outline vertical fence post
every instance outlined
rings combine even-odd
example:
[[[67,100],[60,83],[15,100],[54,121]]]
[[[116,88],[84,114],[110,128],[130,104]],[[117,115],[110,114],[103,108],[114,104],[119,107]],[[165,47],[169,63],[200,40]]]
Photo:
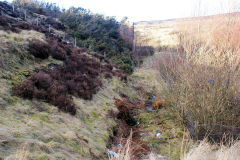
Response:
[[[77,43],[76,45],[77,41],[76,43],[76,36],[74,42],[74,47],[77,47]]]
[[[26,20],[27,16],[26,10],[24,10],[24,20]]]
[[[15,12],[15,6],[13,4],[12,9],[12,11]]]
[[[49,34],[51,32],[51,28],[49,23]]]
[[[39,25],[38,16],[36,22],[37,20],[37,27]]]
[[[133,46],[132,49],[133,49],[133,53],[135,53],[135,23],[133,21],[133,24],[132,29],[133,27],[132,32],[133,35],[132,36],[132,42]]]

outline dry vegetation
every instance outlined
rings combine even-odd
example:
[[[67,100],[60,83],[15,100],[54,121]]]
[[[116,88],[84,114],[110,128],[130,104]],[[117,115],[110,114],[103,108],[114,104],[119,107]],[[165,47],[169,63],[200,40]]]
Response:
[[[239,78],[238,68],[239,64],[239,49],[240,41],[237,41],[236,36],[240,32],[236,29],[239,24],[238,17],[232,16],[212,17],[204,19],[200,19],[189,21],[185,21],[180,25],[179,23],[179,45],[178,49],[179,53],[174,55],[165,54],[161,54],[157,66],[163,77],[169,85],[166,89],[166,98],[169,102],[169,105],[177,114],[178,119],[183,123],[187,125],[193,133],[193,137],[202,138],[208,134],[213,135],[214,138],[218,137],[224,134],[237,135],[239,131],[238,126],[240,125],[237,117],[239,116],[239,96],[238,98],[239,89],[238,84],[240,79]],[[186,31],[186,26],[183,25],[191,26]],[[202,28],[198,26],[200,20],[201,24]],[[191,25],[187,24],[191,22]]]
[[[0,15],[0,85],[2,86],[0,90],[0,122],[0,159],[17,159],[21,160],[30,159],[92,159],[97,157],[101,159],[106,158],[105,150],[107,146],[108,138],[113,134],[111,129],[116,125],[115,121],[108,116],[108,110],[114,110],[114,97],[120,98],[118,91],[124,84],[126,77],[116,66],[111,64],[105,57],[94,52],[90,52],[82,48],[74,48],[65,44],[55,37],[51,35],[45,30],[40,28],[36,28],[28,23],[20,24],[7,16]],[[72,116],[63,112],[59,112],[59,109],[76,115]]]
[[[35,87],[34,92],[40,91],[45,93],[40,95],[46,95],[46,90],[41,87],[47,87],[49,84],[49,75],[44,75],[42,69],[50,71],[56,70],[57,66],[63,66],[63,62],[52,58],[43,59],[35,58],[29,52],[29,45],[36,38],[42,42],[46,42],[47,37],[43,34],[32,30],[30,31],[24,30],[19,33],[0,31],[0,40],[1,44],[0,49],[1,58],[3,63],[0,69],[0,82],[1,86],[0,93],[0,122],[0,157],[6,159],[17,159],[21,160],[32,159],[77,159],[92,159],[92,157],[102,157],[99,159],[104,159],[108,138],[112,133],[111,128],[116,125],[115,121],[107,116],[110,109],[115,109],[113,97],[119,98],[118,91],[124,83],[116,77],[111,80],[100,77],[102,83],[101,90],[97,93],[93,95],[91,101],[78,98],[78,96],[72,95],[75,106],[78,111],[75,116],[61,112],[54,106],[46,102],[43,98],[29,100],[13,96],[12,88],[16,85],[20,84],[32,76],[35,82],[39,84],[38,88],[34,85],[24,89]],[[93,58],[94,60],[89,62],[99,61],[101,61],[93,57],[99,56],[92,52],[92,55],[87,55],[89,59]],[[63,86],[54,84],[51,88],[58,88]],[[87,62],[86,58],[82,58]],[[106,63],[102,65],[108,65]]]
[[[127,84],[119,79],[126,80],[126,76],[109,62],[109,60],[94,52],[89,52],[70,47],[49,36],[45,31],[30,25],[10,21],[4,16],[0,16],[0,25],[4,31],[0,31],[1,53],[1,70],[0,82],[1,86],[0,109],[0,140],[0,156],[9,159],[82,159],[107,158],[103,155],[110,137],[112,142],[110,147],[117,152],[117,156],[108,155],[111,160],[149,159],[153,160],[160,159],[168,159],[199,160],[203,159],[210,160],[233,160],[239,158],[239,142],[235,141],[228,144],[215,145],[211,143],[221,141],[224,135],[229,139],[237,139],[240,132],[240,109],[239,84],[240,40],[239,36],[240,30],[238,14],[188,19],[149,25],[139,24],[136,28],[145,45],[151,45],[162,51],[145,60],[141,68],[137,68]],[[165,105],[158,106],[157,110],[147,111],[147,103],[136,104],[137,100],[146,98],[145,94],[156,94],[156,100],[161,100]],[[203,140],[208,135],[210,142],[203,141],[188,152],[193,140]],[[57,108],[51,105],[56,105],[60,109],[76,116],[59,112]],[[31,100],[31,101],[12,96],[12,87],[14,94]],[[116,126],[115,121],[118,117],[117,130],[111,131],[112,127]],[[34,29],[46,34],[33,31],[22,31],[22,29]],[[116,115],[114,110],[115,104],[120,112]],[[162,155],[152,154],[148,155],[151,147],[152,151]],[[156,135],[157,131],[161,130],[161,138]],[[124,93],[128,99],[121,99]],[[113,111],[113,115],[109,116],[109,110]],[[35,34],[39,36],[38,40],[34,39]],[[111,81],[105,79],[114,77]],[[51,63],[52,67],[46,68]],[[63,64],[57,60],[63,60]]]
[[[216,145],[212,145],[205,141],[202,141],[199,145],[194,147],[190,152],[185,155],[184,156],[182,160],[221,160],[238,160],[240,155],[240,149],[239,151],[240,143],[238,142],[233,142],[226,146],[227,145],[220,145],[220,147]]]
[[[171,49],[176,48],[177,44],[177,36],[176,36],[174,31],[175,21],[164,21],[160,22],[151,23],[145,22],[141,22],[136,25],[136,33],[138,38],[139,36],[141,40],[146,41],[146,45],[153,46],[158,52],[158,50],[167,49]]]
[[[240,51],[239,26],[240,24],[238,13],[229,14],[215,16],[195,18],[181,19],[171,22],[171,32],[167,35],[176,37],[175,50],[162,51],[151,57],[146,59],[141,70],[150,71],[156,71],[158,82],[162,83],[158,93],[160,98],[164,98],[167,102],[167,110],[175,120],[176,124],[185,126],[188,130],[190,137],[196,140],[202,140],[207,136],[211,142],[221,141],[223,136],[230,138],[238,138],[240,132],[239,109],[240,105],[239,92],[239,87],[240,77],[239,73]],[[238,143],[229,145],[229,147],[222,145],[216,153],[212,145],[206,142],[202,142],[194,151],[185,156],[185,159],[236,159],[239,147]],[[161,31],[160,29],[165,23],[157,25],[156,30]],[[172,48],[171,42],[170,44],[167,37],[167,47]],[[156,40],[158,36],[155,34],[152,39]],[[147,31],[141,34],[148,34],[148,29]],[[170,26],[168,21],[165,25]],[[233,154],[228,155],[229,151]],[[148,27],[152,28],[152,24]],[[161,47],[162,45],[159,41]]]

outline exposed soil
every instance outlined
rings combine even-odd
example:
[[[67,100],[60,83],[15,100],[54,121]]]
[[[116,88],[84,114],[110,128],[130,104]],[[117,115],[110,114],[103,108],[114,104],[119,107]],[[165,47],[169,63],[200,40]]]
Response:
[[[147,156],[150,152],[150,147],[147,146],[145,142],[141,140],[142,136],[141,137],[141,132],[142,128],[140,128],[134,118],[137,114],[139,109],[143,109],[145,107],[145,103],[143,102],[137,104],[133,104],[129,99],[125,97],[123,100],[115,99],[115,104],[120,112],[117,114],[113,114],[115,113],[111,112],[111,115],[116,117],[118,122],[118,124],[116,128],[114,128],[114,136],[109,138],[111,139],[109,141],[111,150],[117,153],[119,153],[119,152],[123,146],[125,146],[130,135],[132,135],[131,140],[130,149],[129,154],[130,152],[131,159],[138,160],[140,160]]]

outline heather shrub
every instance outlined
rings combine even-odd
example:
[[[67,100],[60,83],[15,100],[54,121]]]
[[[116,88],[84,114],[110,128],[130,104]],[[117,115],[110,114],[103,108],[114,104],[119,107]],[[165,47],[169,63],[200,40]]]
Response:
[[[7,17],[3,15],[0,15],[0,26],[4,27],[8,27],[9,26]]]
[[[60,110],[67,112],[73,115],[77,114],[76,113],[76,108],[74,103],[72,97],[64,95],[61,95],[57,97],[53,100],[52,104],[58,106]]]
[[[33,26],[26,22],[17,22],[17,23],[15,27],[16,28],[27,30],[30,30],[34,27]]]
[[[48,24],[49,24],[55,28],[55,29],[60,30],[65,30],[66,28],[62,23],[58,22],[52,18],[48,18],[44,21]]]
[[[50,75],[41,71],[40,72],[36,74],[32,77],[32,81],[34,82],[36,87],[38,88],[47,89],[51,86],[53,82],[51,81],[53,81]]]
[[[26,80],[26,81],[22,83],[22,84],[15,87],[14,89],[14,93],[15,95],[20,96],[24,98],[27,98],[32,99],[34,96],[34,83],[30,80]]]
[[[51,47],[47,44],[46,43],[36,39],[34,39],[31,43],[30,41],[29,47],[29,51],[34,57],[42,59],[47,59],[49,57],[50,53],[50,51]]]
[[[42,99],[56,106],[61,110],[69,113],[73,115],[76,114],[76,110],[75,105],[72,98],[69,94],[78,97],[82,98],[86,100],[91,100],[94,94],[96,94],[98,90],[102,85],[99,75],[103,74],[102,75],[107,78],[111,78],[113,75],[118,76],[125,80],[126,80],[126,76],[122,72],[121,70],[113,71],[113,67],[111,64],[107,64],[103,65],[98,61],[87,56],[76,53],[72,53],[65,61],[65,66],[55,68],[51,70],[42,70],[37,73],[31,77],[26,81],[19,85],[14,87],[14,94],[21,97],[30,99],[35,98]],[[37,46],[40,46],[38,41]]]
[[[15,26],[14,26],[17,22],[12,19],[9,18],[3,15],[0,15],[0,27],[4,28],[2,29],[6,31],[11,31],[17,33],[19,33],[21,30]]]
[[[56,43],[52,43],[51,46],[52,46],[50,50],[51,54],[51,56],[55,59],[61,60],[65,60],[66,58],[66,54],[67,54],[65,50],[61,47],[60,47],[56,41],[54,42]]]

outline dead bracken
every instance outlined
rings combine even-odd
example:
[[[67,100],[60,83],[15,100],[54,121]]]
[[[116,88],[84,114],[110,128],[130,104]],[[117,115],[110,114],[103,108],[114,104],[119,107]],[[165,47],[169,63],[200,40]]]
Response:
[[[130,135],[131,137],[131,145],[129,146],[130,150],[129,150],[131,158],[132,159],[137,160],[141,160],[143,156],[144,156],[148,155],[150,151],[150,147],[146,145],[146,143],[145,142],[141,140],[141,128],[138,127],[136,122],[134,119],[133,115],[136,114],[138,109],[143,109],[145,105],[143,104],[145,103],[141,103],[138,105],[134,104],[127,98],[123,98],[123,100],[115,99],[115,103],[120,113],[116,114],[111,111],[108,113],[112,116],[116,116],[118,120],[118,125],[114,130],[114,136],[110,138],[110,144],[111,149],[117,153],[121,147],[119,149],[119,146],[125,146],[129,138]]]

